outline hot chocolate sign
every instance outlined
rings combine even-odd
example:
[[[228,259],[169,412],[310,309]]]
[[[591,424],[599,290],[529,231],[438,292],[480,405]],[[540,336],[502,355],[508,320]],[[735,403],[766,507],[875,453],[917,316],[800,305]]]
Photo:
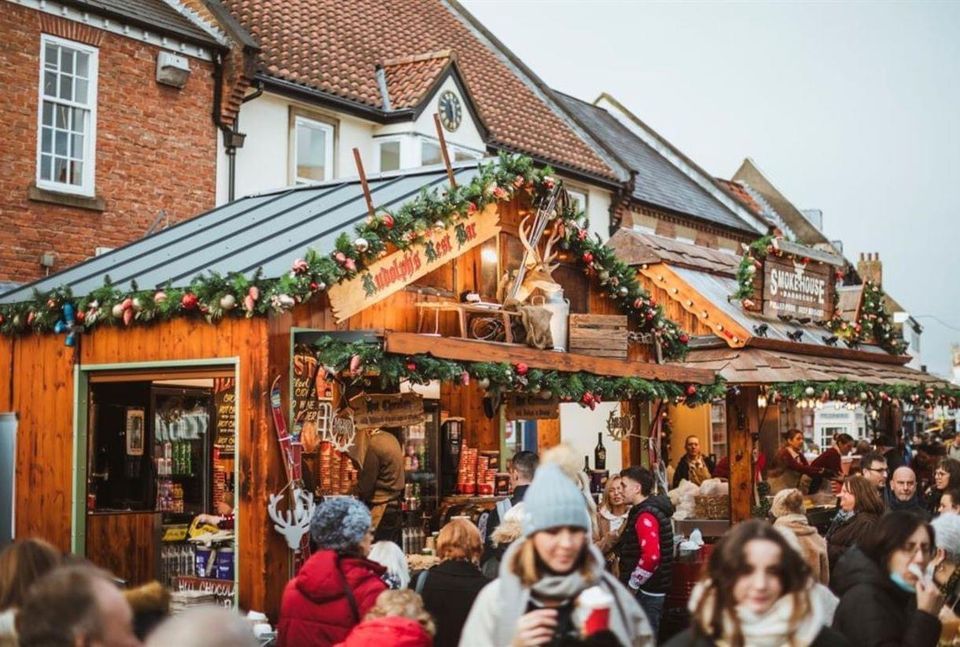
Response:
[[[482,211],[447,228],[436,229],[421,243],[388,255],[371,264],[351,279],[340,283],[330,288],[328,293],[336,321],[340,322],[395,293],[419,278],[435,270],[476,246],[497,235],[500,230],[496,204],[490,204]]]
[[[806,262],[790,256],[770,256],[764,262],[763,301],[763,312],[769,316],[788,315],[798,318],[809,318],[820,321],[829,319],[832,313],[834,282],[834,268],[826,263]]]

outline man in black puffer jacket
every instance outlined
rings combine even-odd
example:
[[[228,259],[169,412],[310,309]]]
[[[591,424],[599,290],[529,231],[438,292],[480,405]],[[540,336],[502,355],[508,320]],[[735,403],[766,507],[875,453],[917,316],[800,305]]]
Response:
[[[620,558],[620,579],[635,593],[649,620],[656,638],[665,597],[671,586],[671,568],[673,556],[673,539],[671,519],[674,509],[668,498],[662,495],[653,495],[654,477],[650,470],[640,467],[631,467],[620,472],[625,500],[632,505],[621,537],[615,549]]]

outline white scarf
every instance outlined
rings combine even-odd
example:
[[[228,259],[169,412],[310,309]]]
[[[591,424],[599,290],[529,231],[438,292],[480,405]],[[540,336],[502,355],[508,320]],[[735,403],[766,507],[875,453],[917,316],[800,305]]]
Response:
[[[610,530],[613,534],[617,532],[626,520],[629,512],[626,512],[621,515],[616,515],[605,507],[601,507],[599,510],[599,514],[605,518],[609,523]]]
[[[739,607],[735,609],[745,644],[751,647],[809,647],[823,628],[832,622],[832,611],[829,600],[812,584],[807,593],[810,603],[810,609],[806,616],[802,618],[792,632],[790,625],[794,602],[794,595],[781,597],[769,610],[762,614],[757,614],[749,610]],[[698,583],[691,595],[689,608],[694,613],[704,594],[712,596],[714,592],[706,590],[706,582]],[[734,624],[731,617],[724,617],[724,636],[715,642],[718,647],[729,647],[728,637],[733,634]],[[701,620],[703,625],[709,626],[712,619],[710,614],[711,602],[708,600],[705,617]]]

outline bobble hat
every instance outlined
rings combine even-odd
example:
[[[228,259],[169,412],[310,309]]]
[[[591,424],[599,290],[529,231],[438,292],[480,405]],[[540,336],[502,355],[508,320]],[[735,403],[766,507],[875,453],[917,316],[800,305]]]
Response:
[[[310,526],[311,537],[320,548],[339,552],[354,548],[360,545],[371,526],[371,517],[368,509],[363,503],[351,497],[337,496],[325,499],[315,510]]]
[[[525,494],[523,501],[524,508],[522,525],[524,537],[528,537],[538,531],[567,526],[581,528],[589,532],[591,528],[591,523],[584,494],[556,464],[543,464],[537,469],[534,479]]]

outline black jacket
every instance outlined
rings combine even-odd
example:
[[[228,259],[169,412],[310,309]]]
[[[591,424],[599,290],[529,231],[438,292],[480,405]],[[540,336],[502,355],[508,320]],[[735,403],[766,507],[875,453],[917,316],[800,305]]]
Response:
[[[645,512],[652,514],[658,520],[661,558],[660,565],[650,579],[640,587],[641,591],[654,594],[666,593],[670,590],[673,553],[673,538],[671,518],[674,510],[668,496],[656,495],[649,497],[639,504],[633,506],[625,522],[626,526],[615,549],[620,559],[620,569],[619,578],[624,584],[628,584],[631,575],[638,563],[642,553],[636,529],[636,523],[639,516]]]
[[[832,522],[826,533],[825,538],[827,542],[829,565],[832,572],[841,556],[852,546],[858,543],[872,531],[879,520],[879,516],[873,513],[862,511],[857,513],[851,518],[841,523],[836,521]]]
[[[888,573],[855,547],[848,550],[840,560],[836,569],[831,571],[831,587],[841,600],[834,616],[833,628],[860,647],[933,647],[937,645],[942,625],[937,618],[916,608],[916,596],[897,587],[890,579]]]
[[[480,591],[489,581],[474,564],[464,560],[449,560],[432,567],[427,573],[421,594],[426,609],[433,617],[436,623],[437,631],[433,643],[435,647],[457,647],[461,636],[461,632],[473,603]],[[410,587],[416,589],[419,576],[417,573],[411,580]]]
[[[717,644],[713,639],[699,634],[692,628],[688,628],[665,643],[664,647],[713,647]],[[842,635],[829,627],[824,626],[811,645],[811,647],[851,647],[851,643]]]
[[[685,453],[678,462],[674,475],[672,485],[673,488],[678,487],[682,479],[689,479],[689,461],[687,456]],[[713,477],[716,468],[714,462],[707,456],[703,456],[703,462]]]

